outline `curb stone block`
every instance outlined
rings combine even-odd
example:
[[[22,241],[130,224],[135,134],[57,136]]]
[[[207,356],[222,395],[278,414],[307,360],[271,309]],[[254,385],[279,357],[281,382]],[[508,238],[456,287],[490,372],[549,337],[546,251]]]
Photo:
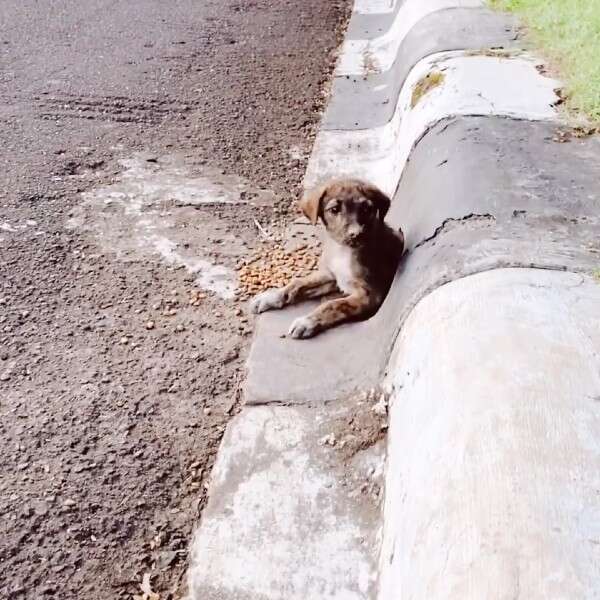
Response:
[[[332,94],[321,125],[322,130],[346,130],[367,129],[384,125],[392,119],[397,105],[400,91],[408,75],[415,65],[426,57],[443,52],[467,49],[485,49],[492,48],[509,50],[519,48],[515,19],[481,8],[453,8],[432,13],[418,22],[402,42],[395,62],[387,72],[373,72],[360,76],[334,76]]]
[[[329,598],[339,600],[357,600],[375,595],[379,541],[380,501],[370,494],[370,486],[379,486],[383,463],[383,443],[376,444],[347,460],[337,441],[345,437],[336,424],[345,422],[346,405],[337,405],[319,410],[296,407],[253,407],[244,409],[229,426],[212,475],[210,498],[192,548],[191,597],[206,600],[222,598],[248,598],[302,600],[309,598]]]
[[[457,600],[502,599],[517,596],[534,600],[553,598],[596,598],[600,589],[600,504],[597,497],[600,486],[600,358],[600,286],[582,275],[525,269],[499,269],[456,280],[428,295],[407,318],[391,361],[388,385],[396,389],[391,407],[382,552],[378,600],[405,598]]]

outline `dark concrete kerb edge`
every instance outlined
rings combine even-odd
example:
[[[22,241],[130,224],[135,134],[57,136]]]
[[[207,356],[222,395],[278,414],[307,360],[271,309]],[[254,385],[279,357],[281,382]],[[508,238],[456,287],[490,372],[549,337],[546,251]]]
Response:
[[[382,309],[369,321],[340,327],[306,342],[280,338],[292,320],[310,307],[300,306],[260,316],[248,363],[244,409],[228,428],[214,469],[209,502],[194,540],[189,598],[206,600],[223,598],[393,600],[399,588],[416,598],[502,598],[517,581],[528,597],[579,596],[600,588],[600,563],[591,544],[576,554],[567,549],[583,543],[576,515],[587,514],[586,523],[600,522],[590,485],[561,500],[560,489],[569,487],[569,473],[590,474],[600,468],[597,407],[580,399],[600,396],[600,288],[586,275],[595,269],[600,245],[598,140],[591,139],[560,145],[552,142],[559,119],[554,107],[556,82],[540,75],[535,58],[486,52],[484,47],[512,47],[514,35],[505,18],[485,11],[480,0],[357,1],[348,38],[342,49],[326,123],[318,135],[305,180],[307,188],[330,176],[349,175],[365,177],[395,197],[388,219],[405,230],[410,247]],[[348,477],[362,486],[375,486],[385,458],[380,442],[356,453],[353,464],[337,462],[335,428],[358,404],[371,414],[362,392],[381,385],[391,394],[385,509],[348,492]],[[543,495],[536,492],[520,463],[522,456],[533,456],[532,469],[543,469]],[[560,382],[549,381],[545,373],[559,368],[567,359],[569,372],[581,374]],[[512,510],[507,491],[516,487],[525,491],[523,510]],[[444,74],[415,99],[414,88],[434,71]],[[545,516],[562,506],[560,534],[554,533]],[[549,446],[548,428],[557,442],[568,444],[566,455]],[[367,53],[383,73],[365,75]],[[527,560],[512,545],[523,531]],[[543,400],[550,389],[557,393],[548,413]],[[483,492],[468,475],[472,472],[486,480]],[[385,94],[394,106],[372,110]],[[568,576],[554,577],[562,561],[569,565]],[[456,494],[463,487],[474,502],[465,504]],[[503,423],[511,435],[498,438],[496,423]],[[573,409],[586,417],[578,424],[568,416]],[[382,29],[381,35],[356,36],[375,27]],[[518,429],[523,410],[530,430]],[[552,472],[548,460],[566,463]],[[356,114],[374,112],[357,125]],[[497,522],[484,510],[493,503]],[[491,388],[496,403],[483,402]],[[527,343],[536,343],[536,352],[527,353]],[[534,558],[551,552],[542,565]],[[523,394],[534,404],[518,404]],[[542,516],[528,520],[529,509]],[[535,579],[542,568],[545,580]]]

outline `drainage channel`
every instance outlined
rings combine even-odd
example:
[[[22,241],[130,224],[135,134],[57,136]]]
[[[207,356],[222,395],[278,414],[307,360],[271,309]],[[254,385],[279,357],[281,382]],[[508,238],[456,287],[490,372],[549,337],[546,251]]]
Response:
[[[409,248],[384,305],[370,321],[338,328],[305,343],[279,337],[303,307],[261,315],[249,359],[243,411],[228,426],[212,476],[209,501],[193,540],[189,578],[190,598],[317,599],[416,598],[593,597],[600,581],[596,525],[600,517],[595,498],[600,461],[600,316],[597,308],[600,290],[590,275],[596,265],[600,224],[597,214],[598,147],[594,139],[569,146],[552,141],[563,121],[555,108],[559,83],[542,75],[539,61],[518,49],[512,24],[477,1],[391,2],[366,3],[358,0],[338,63],[330,102],[305,175],[306,187],[338,175],[362,176],[394,196],[388,220],[406,232]],[[353,37],[375,28],[382,33],[361,39]]]

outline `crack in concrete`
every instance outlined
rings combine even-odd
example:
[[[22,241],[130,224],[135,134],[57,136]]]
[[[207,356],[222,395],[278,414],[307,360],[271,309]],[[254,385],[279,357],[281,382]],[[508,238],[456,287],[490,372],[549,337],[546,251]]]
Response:
[[[439,235],[444,232],[447,226],[451,223],[465,223],[474,220],[478,220],[495,221],[497,218],[489,213],[478,214],[480,213],[471,213],[459,218],[451,217],[444,220],[440,226],[438,226],[432,235],[424,239],[415,246],[414,249],[418,248],[433,240]]]

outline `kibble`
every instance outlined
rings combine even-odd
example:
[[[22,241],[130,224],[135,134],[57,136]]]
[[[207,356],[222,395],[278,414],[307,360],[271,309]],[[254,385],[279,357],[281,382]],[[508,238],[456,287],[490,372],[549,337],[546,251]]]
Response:
[[[206,299],[207,295],[199,290],[192,290],[190,293],[190,297],[188,302],[190,306],[196,307],[201,306],[204,299]]]
[[[318,256],[313,250],[305,247],[300,247],[292,251],[286,251],[280,246],[262,248],[262,249],[243,263],[238,265],[238,277],[239,283],[237,295],[239,300],[247,300],[255,294],[273,287],[281,287],[287,285],[292,278],[305,276],[318,267]]]

